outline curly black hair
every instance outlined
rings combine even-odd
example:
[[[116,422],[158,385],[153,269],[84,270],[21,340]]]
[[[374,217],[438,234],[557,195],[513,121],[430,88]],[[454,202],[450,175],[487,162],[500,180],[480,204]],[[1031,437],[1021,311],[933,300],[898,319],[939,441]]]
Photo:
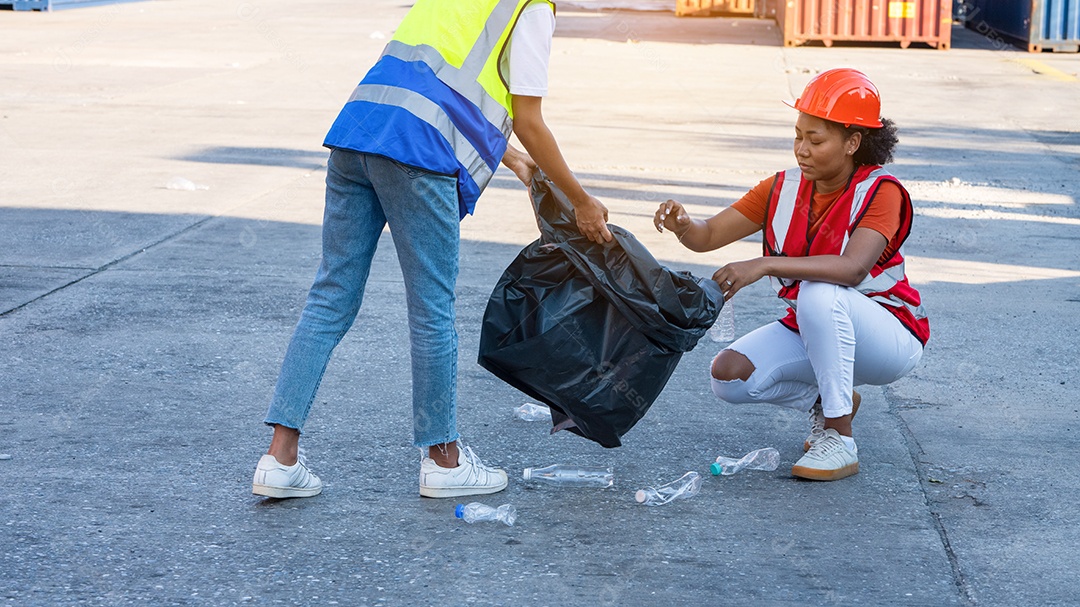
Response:
[[[897,127],[891,119],[881,118],[883,126],[878,128],[869,128],[856,125],[845,126],[839,123],[830,123],[836,128],[842,132],[845,140],[849,138],[856,133],[860,133],[862,137],[860,146],[852,156],[856,166],[871,165],[883,165],[893,161],[893,152],[898,142]]]

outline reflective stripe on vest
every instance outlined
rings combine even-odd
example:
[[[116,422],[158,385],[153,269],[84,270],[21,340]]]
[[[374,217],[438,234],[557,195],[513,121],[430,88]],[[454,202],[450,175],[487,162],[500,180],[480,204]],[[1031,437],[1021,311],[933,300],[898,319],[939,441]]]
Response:
[[[381,155],[436,173],[452,174],[457,177],[461,216],[472,212],[477,198],[492,178],[505,151],[513,127],[511,97],[500,63],[521,11],[531,2],[544,2],[554,10],[554,5],[548,0],[417,0],[376,63],[355,90],[328,134],[325,145]],[[411,135],[418,127],[423,133]]]
[[[773,221],[769,226],[772,230],[777,245],[776,252],[782,251],[795,209],[798,198],[798,190],[801,184],[801,171],[797,167],[786,171],[778,175],[780,182],[780,191],[776,201],[776,208],[774,217],[788,217],[786,222]],[[777,277],[769,276],[770,283],[779,295],[784,288],[794,285],[797,281]],[[792,302],[781,295],[781,299],[793,306]],[[768,239],[763,239],[766,243]]]
[[[870,172],[868,176],[860,182],[855,185],[855,191],[848,224],[853,225],[862,213],[867,202],[867,195],[870,189],[877,181],[881,177],[892,176],[881,167]],[[851,229],[845,231],[841,248],[841,254],[846,248],[850,235]]]
[[[907,284],[902,247],[907,232],[899,236],[901,244],[890,259],[883,263],[879,260],[855,289],[892,311],[895,315],[924,345],[929,336],[929,327],[917,292]],[[801,171],[795,168],[777,174],[779,192],[772,195],[763,242],[766,255],[794,254],[807,255],[813,243],[804,241],[806,235],[789,234],[796,212],[809,212],[810,199],[800,204],[799,193],[804,187]],[[884,168],[878,167],[868,171],[864,167],[857,170],[858,181],[853,184],[847,221],[838,250],[830,254],[843,254],[858,219],[862,216],[871,200],[870,194],[884,178],[899,184]],[[794,311],[797,307],[799,281],[770,277],[770,281],[778,294]],[[795,329],[793,314],[781,321]],[[813,196],[813,188],[806,188],[805,196]],[[795,247],[805,247],[805,251],[790,251]],[[840,204],[846,195],[842,194],[835,204]],[[825,222],[819,230],[825,230],[829,224]],[[797,239],[788,244],[788,236]]]
[[[784,171],[775,215],[772,227],[779,250],[782,250],[795,209],[801,180],[801,170],[796,168]],[[786,217],[787,221],[776,221],[775,217]]]
[[[863,293],[868,293],[885,292],[892,288],[905,277],[905,264],[902,260],[899,264],[882,269],[881,273],[874,277],[870,272],[855,288]]]
[[[487,94],[483,87],[476,80],[476,75],[463,68],[459,69],[447,63],[435,49],[427,45],[411,46],[392,40],[384,50],[383,56],[391,56],[407,62],[419,61],[428,65],[442,81],[469,100],[480,99],[478,106],[486,119],[496,127],[508,138],[512,131],[512,120],[510,111]]]
[[[362,85],[356,88],[350,101],[361,99],[372,102],[401,107],[437,130],[452,145],[458,162],[465,167],[478,184],[488,182],[493,175],[493,171],[475,148],[453,124],[448,116],[438,105],[422,95],[407,89],[382,85]]]

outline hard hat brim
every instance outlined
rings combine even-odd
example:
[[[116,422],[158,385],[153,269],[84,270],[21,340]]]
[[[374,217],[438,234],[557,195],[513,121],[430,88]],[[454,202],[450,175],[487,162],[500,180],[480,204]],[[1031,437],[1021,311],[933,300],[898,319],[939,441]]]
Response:
[[[800,112],[826,120],[834,122],[836,121],[826,116],[821,116],[797,107],[799,100],[782,100],[782,103],[787,106]],[[859,121],[851,123],[843,123],[837,122],[838,124],[843,124],[846,128],[853,124],[867,128],[880,128],[885,125],[879,120],[874,123],[868,123],[871,121]]]

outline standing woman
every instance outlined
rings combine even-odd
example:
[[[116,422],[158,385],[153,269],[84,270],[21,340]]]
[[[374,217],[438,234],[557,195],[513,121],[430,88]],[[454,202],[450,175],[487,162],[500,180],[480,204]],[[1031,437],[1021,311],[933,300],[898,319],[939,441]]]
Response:
[[[580,232],[596,243],[610,241],[606,207],[584,189],[570,170],[540,110],[547,88],[550,50],[555,27],[555,5],[549,0],[416,0],[379,58],[357,86],[327,134],[324,145],[331,149],[327,170],[321,263],[281,366],[276,388],[264,421],[274,428],[269,447],[256,466],[251,491],[272,498],[310,497],[321,493],[322,483],[299,457],[299,437],[333,351],[351,327],[360,309],[373,258],[384,227],[389,228],[401,267],[406,296],[410,343],[413,443],[421,451],[419,494],[426,497],[443,498],[495,493],[508,486],[505,471],[486,465],[471,448],[460,445],[457,424],[458,337],[455,326],[455,286],[459,271],[460,221],[471,213],[501,160],[526,186],[538,166],[571,198]],[[523,153],[507,143],[513,133],[525,148]],[[372,382],[382,381],[361,367],[354,371]],[[364,457],[372,462],[386,458],[374,449]],[[366,406],[384,408],[387,403],[373,402]]]
[[[861,399],[853,386],[890,384],[913,370],[930,335],[919,293],[907,282],[901,248],[910,233],[913,211],[908,191],[880,165],[891,161],[897,139],[895,124],[880,117],[880,96],[866,75],[852,69],[833,69],[815,76],[793,106],[800,113],[795,125],[794,153],[798,166],[764,180],[729,208],[706,220],[690,219],[681,203],[670,200],[660,206],[653,221],[658,230],[671,229],[688,249],[701,252],[714,250],[762,230],[764,256],[723,266],[713,276],[728,298],[766,275],[789,307],[787,315],[742,337],[718,354],[712,364],[712,389],[719,398],[730,403],[772,403],[810,413],[811,431],[803,446],[806,453],[791,469],[794,476],[815,480],[837,480],[857,473],[860,467],[851,424]]]

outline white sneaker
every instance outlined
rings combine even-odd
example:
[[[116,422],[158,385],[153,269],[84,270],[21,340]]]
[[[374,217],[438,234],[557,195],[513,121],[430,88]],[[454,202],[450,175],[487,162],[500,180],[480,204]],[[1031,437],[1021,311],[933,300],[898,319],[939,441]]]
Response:
[[[824,417],[821,403],[819,399],[813,406],[810,412],[810,421],[811,429],[810,434],[804,442],[803,448],[804,452],[808,451],[815,438],[820,437],[824,432],[825,417]],[[858,392],[853,390],[852,397],[852,416],[854,417],[858,410],[861,402],[861,396]]]
[[[817,480],[828,481],[841,479],[858,473],[859,467],[857,452],[848,448],[837,431],[831,428],[825,430],[820,437],[815,438],[812,442],[809,450],[792,468],[791,472],[793,476],[811,480]]]
[[[274,456],[267,454],[262,456],[258,463],[254,476],[252,488],[253,494],[276,498],[310,497],[319,494],[322,489],[322,484],[319,478],[308,470],[303,460],[299,458],[296,464],[289,466],[285,466],[279,463]]]
[[[440,498],[487,494],[498,492],[506,488],[508,481],[505,471],[485,465],[470,447],[464,447],[459,444],[458,466],[454,468],[442,468],[432,459],[426,456],[422,458],[420,474],[420,495],[425,497]]]

